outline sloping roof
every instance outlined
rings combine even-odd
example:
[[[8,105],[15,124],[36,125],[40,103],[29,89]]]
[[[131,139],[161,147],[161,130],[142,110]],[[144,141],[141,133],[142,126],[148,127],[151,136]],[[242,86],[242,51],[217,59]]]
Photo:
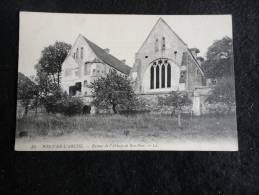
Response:
[[[189,48],[188,50],[187,50],[189,54],[190,54],[192,58],[195,62],[196,65],[200,71],[203,77],[204,75],[204,73],[199,63],[196,58],[195,58]]]
[[[199,63],[196,58],[192,55],[191,51],[188,49],[187,51],[189,52],[184,52],[182,58],[182,62],[181,63],[182,65],[186,65],[187,63],[187,61],[188,53],[194,61],[196,66],[197,66],[203,77],[204,75],[204,73]]]
[[[90,48],[91,48],[98,58],[99,58],[105,63],[109,65],[119,71],[127,75],[129,75],[131,68],[115,57],[110,54],[109,54],[103,49],[98,46],[94,43],[89,40],[83,36],[83,37],[88,44]]]

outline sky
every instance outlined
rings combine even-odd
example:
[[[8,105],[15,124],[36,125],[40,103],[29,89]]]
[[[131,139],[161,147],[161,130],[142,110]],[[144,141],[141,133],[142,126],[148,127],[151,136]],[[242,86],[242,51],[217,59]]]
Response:
[[[72,45],[80,33],[102,48],[109,48],[111,54],[120,59],[125,59],[127,64],[132,67],[134,63],[134,56],[159,18],[162,17],[168,24],[181,38],[190,48],[197,47],[200,51],[199,56],[206,57],[206,52],[208,48],[215,40],[219,40],[225,36],[232,38],[232,19],[231,15],[138,15],[86,14],[73,14],[33,12],[20,12],[19,52],[19,60],[18,71],[23,73],[28,76],[35,75],[36,72],[34,68],[41,56],[41,51],[46,47],[58,41],[62,41]]]

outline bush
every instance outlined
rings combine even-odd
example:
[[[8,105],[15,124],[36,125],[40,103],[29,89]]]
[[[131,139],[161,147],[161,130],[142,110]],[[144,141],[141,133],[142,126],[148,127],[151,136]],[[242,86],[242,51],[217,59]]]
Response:
[[[234,78],[230,77],[225,77],[221,79],[220,79],[217,84],[213,89],[211,93],[208,97],[205,102],[210,104],[214,104],[215,110],[215,112],[223,112],[221,113],[227,112],[231,112],[232,109],[235,105],[235,91]]]
[[[67,96],[67,98],[63,100],[62,104],[61,105],[61,109],[62,109],[61,113],[63,113],[65,115],[70,116],[78,114],[81,114],[82,112],[83,104],[82,100],[78,97],[73,97]]]
[[[78,97],[73,97],[69,96],[65,93],[60,91],[58,91],[52,95],[46,96],[43,101],[45,102],[43,103],[48,113],[60,113],[65,115],[70,116],[82,113],[83,104],[82,100]]]

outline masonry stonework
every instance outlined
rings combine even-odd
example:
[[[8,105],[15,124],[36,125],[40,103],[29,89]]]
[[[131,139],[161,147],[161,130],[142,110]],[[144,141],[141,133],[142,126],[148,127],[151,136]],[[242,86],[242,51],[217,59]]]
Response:
[[[111,70],[115,70],[120,74],[127,75],[131,79],[133,88],[137,95],[156,105],[159,97],[167,95],[172,91],[185,91],[191,94],[196,94],[191,97],[193,101],[193,110],[195,114],[200,115],[201,113],[202,98],[198,89],[202,87],[204,74],[197,59],[198,49],[189,49],[187,44],[180,38],[161,17],[154,26],[149,34],[135,55],[135,61],[133,67],[131,68],[125,64],[125,61],[119,60],[115,57],[109,54],[109,49],[103,49],[98,46],[81,35],[79,35],[63,64],[62,69],[62,78],[61,82],[62,88],[70,94],[83,97],[85,104],[90,105],[92,101],[91,92],[88,85],[96,79],[106,75]]]

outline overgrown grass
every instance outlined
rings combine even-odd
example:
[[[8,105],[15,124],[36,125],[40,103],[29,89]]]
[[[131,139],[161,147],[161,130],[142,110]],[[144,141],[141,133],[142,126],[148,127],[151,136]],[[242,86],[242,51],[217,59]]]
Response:
[[[30,136],[59,136],[75,132],[84,132],[94,136],[102,136],[106,137],[119,135],[126,136],[136,137],[140,136],[159,137],[163,138],[169,136],[177,137],[181,140],[181,137],[201,137],[201,138],[205,136],[210,139],[214,139],[215,137],[235,136],[236,132],[236,128],[235,115],[215,116],[187,117],[182,119],[182,128],[178,127],[176,118],[168,116],[145,114],[129,116],[119,115],[91,115],[70,117],[59,115],[46,115],[42,114],[37,116],[30,116],[23,118],[17,120],[17,136],[21,135],[21,132],[26,132]]]

